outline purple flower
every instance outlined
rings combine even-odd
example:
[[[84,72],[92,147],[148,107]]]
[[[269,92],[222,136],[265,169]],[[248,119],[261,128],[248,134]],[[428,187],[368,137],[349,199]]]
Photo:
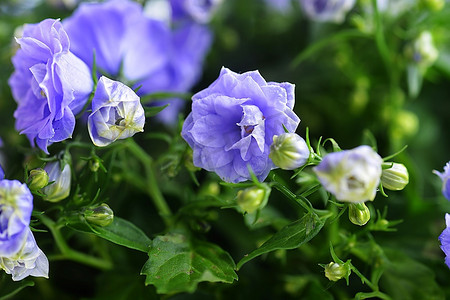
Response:
[[[16,254],[21,248],[27,237],[27,232],[33,207],[33,197],[26,184],[23,184],[16,180],[7,180],[5,179],[0,181],[0,257],[10,257]]]
[[[268,156],[274,135],[279,135],[284,132],[283,125],[291,132],[295,131],[300,121],[293,111],[294,103],[294,85],[287,83],[266,82],[258,71],[247,72],[242,74],[235,73],[226,68],[222,68],[218,79],[209,86],[192,97],[192,111],[185,121],[181,134],[193,150],[194,165],[214,172],[227,182],[238,182],[250,179],[248,165],[260,181],[264,180],[274,165]]]
[[[13,281],[19,281],[29,276],[48,278],[49,264],[47,258],[40,248],[38,247],[32,232],[28,227],[26,233],[27,237],[18,253],[9,257],[0,257],[0,269],[4,269],[7,274],[12,274]]]
[[[99,80],[95,94],[92,101],[92,112],[88,118],[88,128],[91,139],[96,146],[106,146],[118,139],[124,139],[132,136],[137,132],[142,132],[145,121],[145,114],[139,98],[134,91],[127,86],[119,82],[111,80],[103,76]]]
[[[443,231],[439,237],[439,239],[441,243],[441,248],[443,252],[444,252],[446,256],[445,258],[445,262],[450,269],[450,214],[447,213],[445,216],[446,223],[446,227]]]
[[[211,33],[206,27],[195,24],[189,23],[172,30],[168,24],[158,20],[147,18],[138,4],[130,1],[118,0],[101,3],[82,3],[72,16],[64,21],[64,25],[70,38],[73,52],[85,61],[88,65],[92,67],[94,50],[98,68],[103,74],[121,81],[135,88],[141,86],[138,92],[140,96],[158,92],[186,92],[196,83],[199,78],[204,57],[211,44]],[[173,123],[184,102],[177,102],[165,109],[158,117],[166,123]]]
[[[43,199],[52,202],[58,202],[66,198],[70,195],[71,183],[71,168],[70,164],[66,163],[63,167],[61,166],[62,162],[58,161],[54,161],[46,164],[44,169],[47,173],[49,178],[49,182],[53,182],[52,183],[43,188],[41,192],[45,195]]]
[[[325,156],[319,165],[313,169],[324,188],[335,196],[337,200],[348,202],[363,202],[374,199],[379,185],[382,172],[382,159],[371,147],[363,145],[353,149],[330,153]]]
[[[0,164],[0,180],[3,180],[5,176],[5,174],[3,169]]]
[[[74,114],[80,112],[93,88],[93,84],[89,68],[77,57],[69,51],[69,39],[59,20],[47,19],[37,24],[25,25],[22,38],[17,39],[20,48],[12,59],[15,70],[9,80],[9,84],[18,107],[14,114],[16,121],[16,129],[27,136],[33,146],[37,144],[39,148],[48,153],[47,148],[51,143],[61,141],[71,137],[75,124]]]
[[[433,173],[439,176],[443,182],[442,187],[442,193],[446,199],[450,200],[450,161],[449,161],[444,168],[444,172],[442,173],[439,172],[435,170],[434,169]]]
[[[223,0],[170,0],[172,11],[172,17],[175,21],[180,20],[187,20],[191,19],[196,22],[201,23],[206,23],[210,21],[213,15]]]
[[[342,23],[344,20],[346,15],[353,7],[355,3],[355,0],[300,0],[300,3],[304,12],[310,19],[321,22],[329,22]]]

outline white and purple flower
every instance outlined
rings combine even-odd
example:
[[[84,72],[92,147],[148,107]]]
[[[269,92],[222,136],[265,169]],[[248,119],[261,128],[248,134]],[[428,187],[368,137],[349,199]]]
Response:
[[[382,158],[369,146],[363,145],[350,150],[346,150],[332,153],[326,155],[318,166],[313,169],[324,188],[335,196],[337,200],[345,202],[363,202],[374,199],[379,185],[382,172]]]
[[[29,24],[25,25],[22,38],[17,39],[20,48],[12,59],[15,70],[9,80],[9,84],[18,107],[14,114],[16,121],[16,129],[27,136],[32,146],[36,145],[48,154],[47,148],[50,144],[71,138],[75,124],[75,116],[83,107],[92,91],[93,83],[89,69],[86,64],[71,52],[69,39],[59,20],[47,19],[37,24]]]
[[[187,118],[182,128],[182,136],[188,143],[193,150],[194,165],[214,172],[227,182],[238,182],[250,179],[249,166],[259,180],[263,181],[275,166],[269,157],[269,152],[274,136],[284,133],[283,125],[291,132],[295,131],[300,121],[297,115],[293,112],[294,102],[294,85],[289,83],[266,82],[258,71],[247,72],[242,74],[237,74],[226,68],[222,68],[218,79],[209,86],[192,97],[192,111]]]
[[[133,90],[120,82],[111,80],[103,75],[98,82],[96,91],[92,101],[92,112],[88,118],[88,129],[91,139],[96,146],[106,146],[119,139],[124,139],[132,136],[137,132],[142,132],[144,127],[145,119],[145,113],[139,98]]]

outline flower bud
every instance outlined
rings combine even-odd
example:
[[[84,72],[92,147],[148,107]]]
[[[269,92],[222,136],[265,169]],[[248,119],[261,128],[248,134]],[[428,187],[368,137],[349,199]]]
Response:
[[[47,173],[44,169],[40,168],[30,170],[30,174],[28,178],[28,186],[30,190],[35,191],[41,189],[47,185],[49,181],[49,177]]]
[[[349,275],[351,271],[349,266],[346,264],[339,264],[334,262],[330,262],[329,264],[325,266],[325,276],[331,281],[337,281]]]
[[[435,46],[433,41],[433,37],[429,31],[423,31],[419,36],[413,43],[413,60],[418,64],[424,67],[429,67],[437,60],[439,53]]]
[[[365,225],[370,219],[370,211],[367,206],[363,203],[362,202],[360,203],[350,203],[349,206],[349,219],[353,224],[361,226]]]
[[[374,199],[379,185],[382,169],[382,159],[370,146],[360,146],[351,150],[340,151],[331,153],[325,156],[319,165],[313,169],[322,185],[327,191],[331,193],[340,201],[356,203]]]
[[[273,136],[273,142],[270,148],[270,152],[269,157],[275,165],[283,169],[288,170],[292,170],[298,168],[302,166],[308,161],[310,154],[308,147],[304,139],[298,135],[294,133],[284,133],[278,136],[276,135]]]
[[[133,136],[136,132],[140,132],[144,131],[145,115],[144,110],[140,102],[140,99],[132,89],[120,82],[111,80],[104,76],[99,79],[95,94],[92,100],[92,112],[88,118],[88,128],[89,134],[94,145],[102,147],[106,146],[119,139],[124,139]]]
[[[68,197],[70,193],[71,181],[71,169],[69,164],[65,164],[64,168],[61,171],[61,163],[58,161],[47,163],[44,169],[48,174],[50,183],[51,181],[52,183],[42,189],[43,194],[45,194],[44,200],[52,202],[57,202],[62,200]]]
[[[104,203],[94,208],[88,209],[86,209],[83,213],[83,214],[87,222],[91,224],[97,225],[103,227],[107,226],[112,223],[114,218],[114,214],[112,210],[107,204]]]
[[[384,188],[395,191],[401,190],[408,184],[409,180],[409,176],[407,168],[402,164],[397,163],[393,163],[391,168],[386,169],[382,170],[381,181]]]
[[[257,210],[262,209],[267,203],[269,195],[271,190],[267,185],[263,188],[255,186],[253,187],[247,188],[238,192],[237,197],[237,203],[241,209],[249,213],[253,213]]]
[[[420,0],[421,4],[427,8],[433,11],[440,11],[445,5],[445,0]]]

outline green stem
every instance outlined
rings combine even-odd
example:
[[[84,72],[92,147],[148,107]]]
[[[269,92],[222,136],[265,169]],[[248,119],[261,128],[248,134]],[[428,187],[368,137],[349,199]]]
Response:
[[[74,250],[68,246],[59,229],[56,223],[48,217],[44,215],[37,216],[44,225],[49,228],[49,229],[52,234],[54,239],[57,246],[61,252],[61,255],[54,256],[55,259],[68,259],[88,265],[100,269],[107,270],[112,268],[112,263],[108,260],[106,260],[91,256],[78,251]]]
[[[159,188],[153,169],[153,159],[132,139],[128,139],[127,144],[128,149],[141,161],[144,167],[146,175],[147,183],[146,187],[148,195],[151,197],[160,215],[167,226],[172,225],[172,213]]]
[[[388,46],[387,46],[383,30],[381,16],[379,13],[377,6],[377,0],[372,0],[372,4],[374,13],[374,23],[376,24],[375,39],[376,45],[377,47],[384,64],[389,77],[391,77],[392,62],[391,59],[389,52]]]
[[[307,211],[311,213],[312,211],[313,213],[313,209],[310,203],[305,201],[306,198],[298,196],[291,191],[283,185],[277,181],[274,181],[269,184],[274,187],[281,192],[286,196],[291,199],[295,201],[300,205]],[[275,176],[272,178],[275,179]]]
[[[359,270],[350,263],[350,267],[353,272],[360,278],[364,285],[365,284],[366,284],[375,292],[379,291],[379,290],[378,286],[375,285],[361,273],[360,274]]]

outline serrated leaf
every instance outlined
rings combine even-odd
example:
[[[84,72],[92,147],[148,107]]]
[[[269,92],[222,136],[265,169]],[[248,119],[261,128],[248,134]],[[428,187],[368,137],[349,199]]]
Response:
[[[154,239],[152,247],[148,254],[149,258],[142,269],[141,274],[146,276],[146,285],[150,284],[154,285],[159,293],[194,292],[199,282],[220,282],[231,283],[238,278],[234,270],[235,264],[230,255],[218,246],[214,244],[197,240],[189,240],[184,234],[172,233],[163,236],[159,236]]]
[[[261,246],[240,260],[236,268],[239,269],[247,262],[261,255],[275,250],[286,249],[294,249],[309,241],[319,233],[325,223],[327,216],[320,218],[315,214],[308,213],[300,219],[284,227]]]
[[[113,221],[110,225],[103,227],[95,225],[89,224],[92,231],[94,233],[98,236],[117,244],[133,249],[138,250],[144,252],[148,252],[152,243],[151,239],[139,228],[132,223],[124,219],[115,216]]]

